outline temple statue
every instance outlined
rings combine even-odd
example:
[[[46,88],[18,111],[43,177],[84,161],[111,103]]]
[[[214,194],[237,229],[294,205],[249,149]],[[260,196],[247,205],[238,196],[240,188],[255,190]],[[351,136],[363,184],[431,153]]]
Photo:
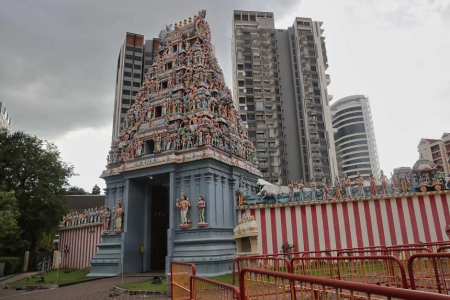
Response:
[[[115,220],[114,225],[114,230],[116,233],[120,233],[123,232],[123,225],[124,215],[125,213],[122,204],[121,205],[119,198],[117,201],[117,206],[114,211],[114,214],[113,219]]]

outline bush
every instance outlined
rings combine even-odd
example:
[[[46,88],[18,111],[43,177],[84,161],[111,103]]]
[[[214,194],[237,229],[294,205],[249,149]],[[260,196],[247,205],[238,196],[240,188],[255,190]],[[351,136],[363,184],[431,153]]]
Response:
[[[47,259],[53,259],[53,251],[40,251],[38,252],[30,252],[29,256],[28,271],[38,271],[38,264],[44,260],[44,258]]]
[[[21,272],[22,266],[23,268],[23,258],[21,257],[0,257],[0,263],[5,263],[5,266],[4,275],[10,275],[15,274]]]

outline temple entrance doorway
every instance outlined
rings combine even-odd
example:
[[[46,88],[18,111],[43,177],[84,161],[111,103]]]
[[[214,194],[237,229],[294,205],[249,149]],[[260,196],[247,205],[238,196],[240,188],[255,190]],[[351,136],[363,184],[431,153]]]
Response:
[[[161,271],[165,270],[165,262],[167,254],[167,231],[169,227],[169,189],[170,185],[168,184],[159,184],[151,186],[151,206],[150,239],[150,267],[152,271]]]

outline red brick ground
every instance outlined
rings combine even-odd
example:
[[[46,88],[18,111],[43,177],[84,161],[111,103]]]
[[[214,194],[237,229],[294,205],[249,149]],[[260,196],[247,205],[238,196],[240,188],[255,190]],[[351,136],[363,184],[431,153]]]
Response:
[[[164,295],[131,295],[124,293],[119,293],[112,290],[113,286],[121,285],[122,281],[122,277],[118,277],[96,280],[55,289],[50,289],[38,291],[32,291],[28,292],[24,291],[9,290],[3,289],[5,283],[18,280],[27,276],[21,275],[17,275],[22,277],[12,278],[0,283],[0,299],[25,300],[41,300],[69,300],[73,299],[80,300],[95,300],[108,299],[106,300],[145,299],[151,300],[155,299],[166,300],[171,298]],[[149,277],[124,277],[124,284],[149,280]]]

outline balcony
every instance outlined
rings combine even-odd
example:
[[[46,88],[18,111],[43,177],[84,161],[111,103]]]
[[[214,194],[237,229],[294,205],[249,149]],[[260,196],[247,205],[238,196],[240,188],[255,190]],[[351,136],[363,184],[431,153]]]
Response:
[[[258,158],[265,158],[269,156],[267,152],[258,152]]]
[[[259,139],[265,139],[268,137],[265,135],[257,135],[256,138]]]
[[[265,124],[258,124],[257,123],[256,128],[261,129],[266,129],[269,127]]]
[[[271,148],[277,148],[279,145],[280,144],[274,143],[270,143],[269,146]]]

